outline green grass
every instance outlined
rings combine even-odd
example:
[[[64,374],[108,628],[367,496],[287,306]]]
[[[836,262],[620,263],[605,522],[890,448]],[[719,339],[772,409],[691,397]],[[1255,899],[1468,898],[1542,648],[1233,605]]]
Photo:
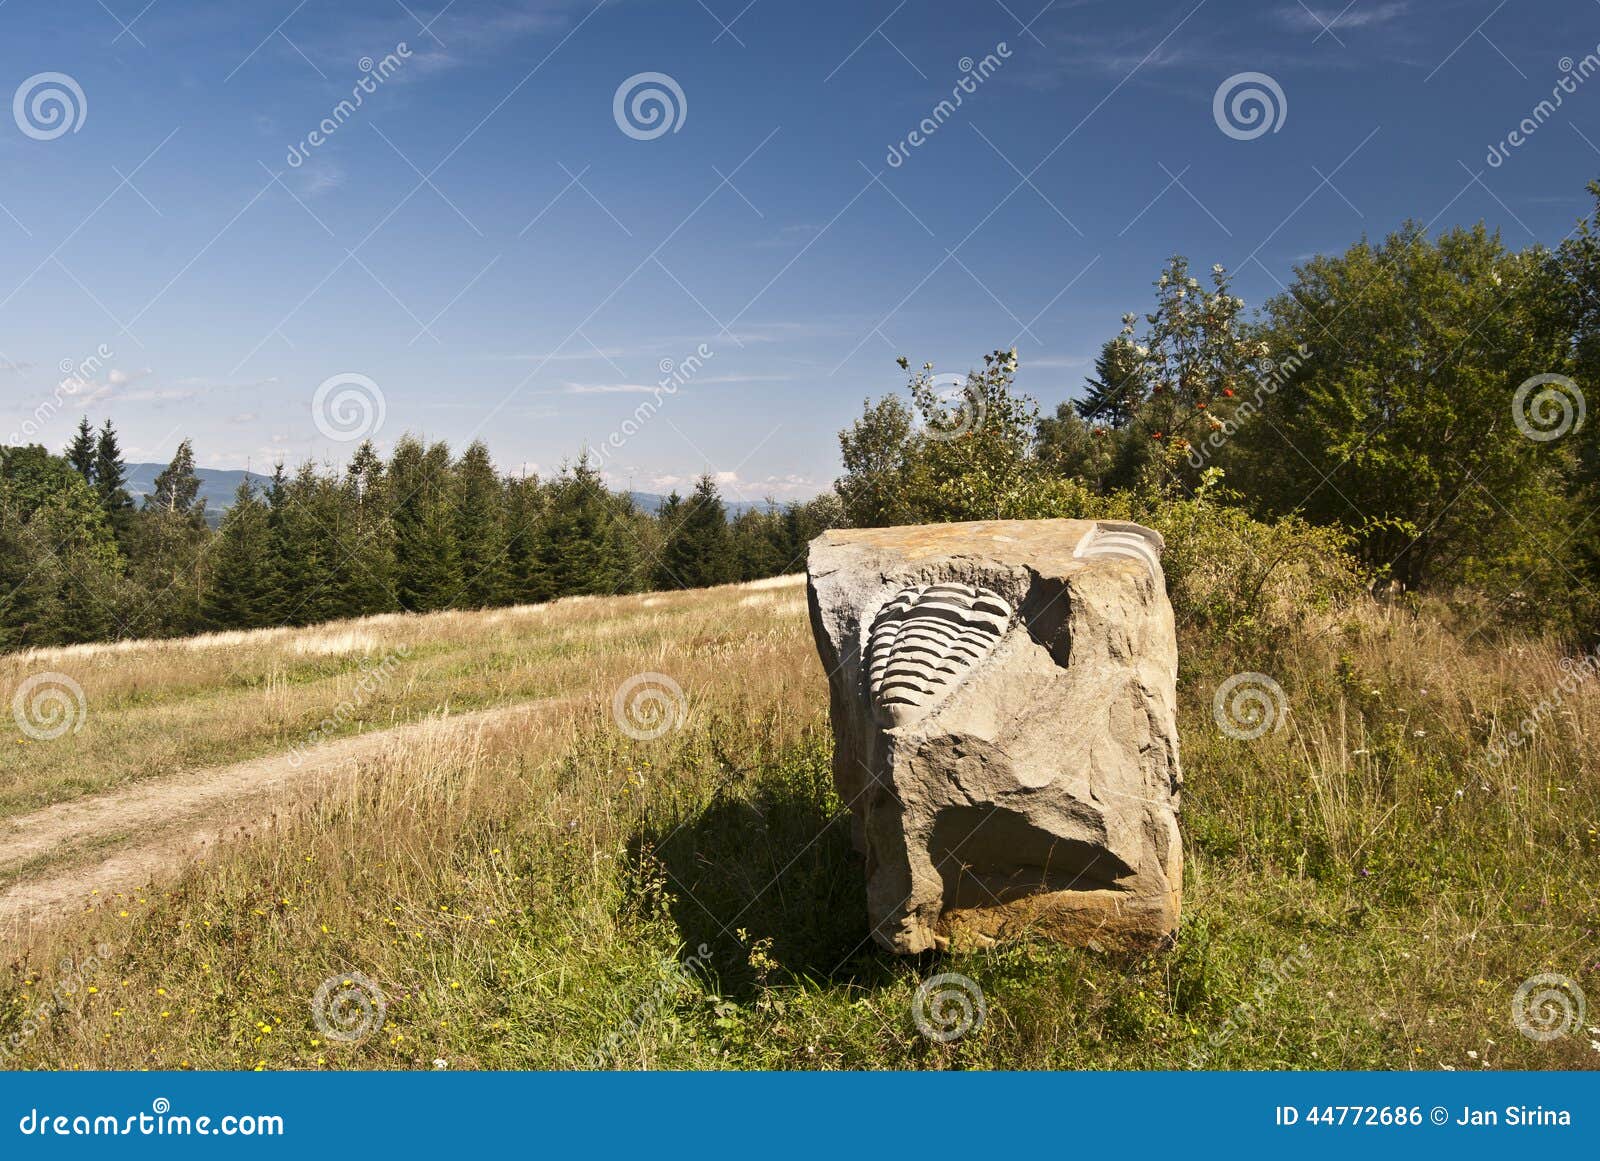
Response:
[[[1239,656],[1186,642],[1179,703],[1184,762],[1185,915],[1175,946],[1140,956],[1118,956],[1027,941],[939,956],[896,958],[867,940],[862,870],[829,775],[829,733],[803,622],[783,632],[718,616],[683,633],[680,653],[656,664],[703,666],[687,727],[651,743],[631,743],[612,726],[606,694],[577,708],[559,744],[539,749],[515,725],[371,766],[352,785],[174,882],[65,924],[22,950],[0,981],[0,1042],[54,984],[59,960],[106,944],[109,955],[63,1012],[26,1036],[10,1063],[20,1067],[370,1068],[636,1068],[1592,1068],[1600,1065],[1587,1030],[1542,1044],[1518,1033],[1510,1012],[1518,984],[1541,971],[1569,975],[1600,1004],[1600,780],[1595,777],[1600,698],[1586,688],[1566,715],[1494,770],[1483,762],[1484,742],[1543,695],[1560,654],[1544,642],[1459,638],[1435,622],[1370,611],[1267,656]],[[1288,693],[1285,726],[1249,743],[1221,733],[1210,700],[1221,678],[1247,668],[1272,673]],[[922,1036],[912,1016],[918,984],[939,972],[962,972],[983,990],[985,1021],[949,1044]],[[384,1024],[356,1043],[331,1042],[310,1011],[319,983],[355,972],[373,980],[386,999]],[[762,685],[796,669],[807,675],[788,695]]]

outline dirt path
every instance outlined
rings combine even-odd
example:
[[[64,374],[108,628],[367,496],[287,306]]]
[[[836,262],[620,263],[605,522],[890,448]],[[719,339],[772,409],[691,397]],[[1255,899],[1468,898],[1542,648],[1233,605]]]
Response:
[[[0,892],[0,933],[12,932],[59,914],[80,910],[119,891],[137,887],[176,869],[223,840],[247,834],[269,823],[288,793],[321,789],[359,762],[394,746],[413,744],[429,733],[467,730],[534,711],[556,699],[541,700],[420,722],[324,743],[305,753],[298,767],[281,753],[144,782],[120,791],[63,803],[0,822],[0,875],[20,878]],[[36,863],[42,868],[35,876],[27,869]]]

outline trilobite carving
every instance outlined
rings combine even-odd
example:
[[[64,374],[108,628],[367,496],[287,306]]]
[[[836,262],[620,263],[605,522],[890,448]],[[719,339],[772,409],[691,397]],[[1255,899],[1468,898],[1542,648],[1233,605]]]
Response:
[[[1105,522],[1099,524],[1083,538],[1073,554],[1077,558],[1122,557],[1141,561],[1159,583],[1164,580],[1159,558],[1165,546],[1159,533],[1135,524],[1116,522]]]
[[[994,648],[1009,628],[1014,614],[1008,602],[992,591],[966,583],[953,582],[909,587],[901,592],[880,611],[873,623],[869,639],[867,678],[878,719],[895,728],[922,718],[958,685],[964,676]]]

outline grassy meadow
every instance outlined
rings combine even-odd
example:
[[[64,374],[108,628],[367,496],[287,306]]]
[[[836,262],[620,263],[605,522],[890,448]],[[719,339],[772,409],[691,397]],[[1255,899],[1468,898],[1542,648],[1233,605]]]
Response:
[[[204,766],[286,751],[304,741],[386,653],[406,652],[333,734],[543,698],[541,710],[375,751],[350,777],[283,810],[275,826],[153,885],[12,936],[0,980],[0,1051],[8,1068],[298,1069],[371,1068],[1580,1068],[1600,1066],[1600,1032],[1536,1041],[1517,1032],[1510,1010],[1519,983],[1544,971],[1575,978],[1600,1005],[1600,690],[1585,680],[1497,763],[1487,748],[1575,673],[1550,641],[1474,631],[1459,612],[1358,602],[1301,618],[1275,645],[1246,648],[1184,623],[1180,635],[1186,891],[1183,929],[1173,949],[1131,958],[1024,941],[914,960],[891,956],[868,941],[862,875],[830,777],[826,693],[797,580],[689,592],[564,600],[538,607],[379,618],[314,627],[0,657],[0,688],[47,668],[73,677],[89,705],[82,731],[49,742],[13,737],[0,753],[0,819]],[[920,980],[952,970],[977,981],[987,1008],[981,1025],[945,1044],[918,1033],[912,1006]],[[1246,741],[1219,729],[1212,697],[1228,676],[1267,674],[1285,691],[1279,727]],[[634,738],[618,726],[613,694],[639,673],[665,674],[683,690],[683,711],[659,738]],[[382,996],[382,1020],[354,1042],[330,1036],[311,1011],[323,987]]]

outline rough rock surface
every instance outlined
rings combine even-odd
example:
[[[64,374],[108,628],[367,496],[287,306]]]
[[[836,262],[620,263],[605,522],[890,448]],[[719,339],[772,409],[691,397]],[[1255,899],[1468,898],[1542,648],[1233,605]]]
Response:
[[[813,629],[830,684],[835,781],[852,814],[854,843],[866,858],[869,921],[878,942],[905,954],[1028,931],[1072,944],[1124,949],[1156,945],[1176,930],[1181,900],[1181,849],[1176,818],[1181,780],[1175,719],[1176,648],[1173,619],[1160,566],[1161,537],[1135,524],[1073,520],[1003,521],[828,532],[809,546],[808,591]]]

